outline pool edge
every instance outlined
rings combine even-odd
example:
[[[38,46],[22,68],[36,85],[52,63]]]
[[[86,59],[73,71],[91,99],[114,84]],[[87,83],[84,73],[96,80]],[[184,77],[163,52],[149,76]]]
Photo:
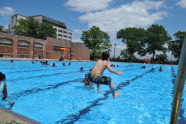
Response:
[[[29,118],[24,116],[12,111],[5,108],[0,108],[0,124],[10,124],[14,123],[25,124],[41,124],[41,123]]]

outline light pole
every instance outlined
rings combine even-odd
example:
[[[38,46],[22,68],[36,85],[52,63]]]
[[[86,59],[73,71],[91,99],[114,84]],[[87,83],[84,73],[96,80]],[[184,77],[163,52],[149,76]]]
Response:
[[[115,59],[115,53],[116,45],[118,44],[114,43],[114,47],[115,45],[114,50],[114,61]]]
[[[33,41],[32,52],[33,50],[32,60],[34,60],[34,50],[35,38]]]

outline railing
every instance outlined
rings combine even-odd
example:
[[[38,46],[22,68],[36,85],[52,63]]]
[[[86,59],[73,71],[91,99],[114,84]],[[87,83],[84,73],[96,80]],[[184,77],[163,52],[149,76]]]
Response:
[[[184,87],[186,76],[186,32],[184,36],[184,41],[181,53],[180,55],[179,66],[176,79],[176,85],[174,91],[174,97],[172,106],[172,110],[170,123],[173,124],[177,124],[177,122],[179,111],[182,95]]]

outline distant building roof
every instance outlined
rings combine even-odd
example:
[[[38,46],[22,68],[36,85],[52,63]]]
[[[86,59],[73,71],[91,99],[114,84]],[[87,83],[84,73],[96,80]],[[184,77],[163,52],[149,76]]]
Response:
[[[27,18],[28,17],[20,14],[15,14],[11,17],[18,16],[16,15],[22,16]]]
[[[57,26],[60,27],[67,29],[65,28],[67,28],[65,24],[66,23],[61,22],[51,18],[41,15],[37,15],[33,16],[28,16],[31,17],[40,17],[38,16],[42,17],[43,22],[45,22],[52,23],[52,24]]]

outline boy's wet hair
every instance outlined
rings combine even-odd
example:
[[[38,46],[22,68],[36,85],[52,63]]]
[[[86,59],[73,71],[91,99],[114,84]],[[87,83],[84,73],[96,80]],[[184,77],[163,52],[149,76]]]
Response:
[[[110,53],[108,51],[104,51],[103,53],[102,51],[102,60],[108,60],[109,56],[110,58]]]
[[[5,73],[4,75],[1,71],[0,74],[0,81],[4,81],[6,78]]]

